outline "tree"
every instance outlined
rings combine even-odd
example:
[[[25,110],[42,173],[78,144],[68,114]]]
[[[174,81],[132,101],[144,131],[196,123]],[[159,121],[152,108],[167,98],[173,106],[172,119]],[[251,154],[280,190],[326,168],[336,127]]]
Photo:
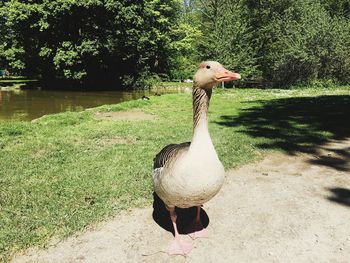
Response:
[[[192,1],[187,0],[183,2],[183,4],[180,9],[178,15],[177,23],[172,26],[171,32],[171,38],[172,40],[170,44],[171,52],[171,56],[169,60],[170,64],[170,78],[176,80],[181,80],[191,78],[201,58],[199,51],[199,40],[203,37],[200,27],[198,12],[197,13]]]
[[[176,23],[176,15],[179,4],[176,0],[147,0],[140,3],[122,0],[111,0],[107,1],[93,0],[86,1],[78,0],[33,1],[27,2],[16,0],[4,2],[0,7],[0,15],[5,18],[5,23],[8,30],[6,44],[7,52],[2,54],[13,68],[29,76],[40,77],[43,81],[52,85],[53,82],[62,81],[66,84],[70,83],[74,85],[81,84],[85,86],[106,86],[112,83],[116,86],[132,86],[136,84],[142,84],[142,79],[152,74],[168,73],[169,69],[170,44],[171,40],[170,33],[172,25]]]
[[[245,4],[250,11],[247,17],[251,27],[256,27],[252,35],[257,47],[257,63],[261,72],[264,81],[275,86],[287,86],[316,79],[331,79],[341,82],[348,82],[350,73],[349,60],[349,41],[350,37],[349,32],[349,20],[345,17],[331,16],[329,12],[321,2],[308,0],[298,0],[294,1],[276,0],[260,1],[246,0]]]
[[[66,86],[70,84],[97,87],[143,87],[146,79],[156,75],[162,78],[181,79],[191,77],[198,63],[208,59],[221,61],[225,66],[240,72],[245,80],[259,81],[267,85],[288,86],[317,79],[324,80],[330,79],[340,83],[348,83],[350,79],[350,9],[348,0],[297,0],[293,1],[285,0],[158,0],[135,1],[121,0],[53,0],[34,0],[30,1],[14,0],[0,1],[0,62],[10,66],[12,71],[32,77],[38,77],[50,85],[58,81]]]
[[[337,16],[341,17],[345,17],[349,18],[350,14],[350,4],[349,0],[321,0],[320,3],[324,6],[327,11],[332,17]]]
[[[243,3],[243,1],[225,0],[213,0],[209,1],[197,1],[197,7],[202,16],[200,22],[203,36],[200,40],[199,48],[202,60],[217,60],[221,62],[226,66],[240,72],[247,79],[254,79],[258,77],[260,73],[256,64],[256,49],[252,41],[252,35],[253,29],[246,22],[246,15],[250,12]]]

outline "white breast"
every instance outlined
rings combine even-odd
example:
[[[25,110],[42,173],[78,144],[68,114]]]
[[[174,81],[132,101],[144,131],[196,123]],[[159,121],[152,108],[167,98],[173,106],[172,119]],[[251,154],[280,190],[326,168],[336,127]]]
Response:
[[[191,144],[188,151],[184,153],[175,160],[170,167],[166,166],[161,169],[154,170],[154,190],[165,203],[169,207],[175,206],[183,208],[202,205],[216,195],[222,186],[224,179],[224,168],[218,157],[209,134],[206,118],[202,118],[195,129]]]
[[[189,207],[202,205],[216,195],[223,183],[224,179],[224,170],[223,166],[219,160],[213,146],[212,149],[202,149],[202,151],[192,150],[191,149],[180,158],[177,161],[173,166],[168,169],[164,168],[159,169],[159,168],[154,171],[154,187],[155,191],[164,202],[169,206],[175,206],[184,208]]]

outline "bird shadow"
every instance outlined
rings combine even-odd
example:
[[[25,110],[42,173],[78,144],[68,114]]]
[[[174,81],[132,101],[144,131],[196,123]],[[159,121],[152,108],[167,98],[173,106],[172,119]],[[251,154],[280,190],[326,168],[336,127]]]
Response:
[[[174,231],[169,212],[166,208],[164,203],[159,197],[156,193],[153,193],[153,211],[152,216],[154,221],[161,227],[167,231],[171,232],[174,236]],[[180,208],[176,207],[177,220],[176,222],[179,234],[188,234],[193,232],[192,224],[195,220],[197,211],[197,207],[185,208]],[[200,218],[203,228],[205,228],[209,225],[210,219],[202,207],[200,213]]]
[[[345,188],[341,188],[337,187],[339,188],[329,188],[328,190],[333,194],[332,196],[327,198],[329,200],[336,203],[350,207],[350,190]]]

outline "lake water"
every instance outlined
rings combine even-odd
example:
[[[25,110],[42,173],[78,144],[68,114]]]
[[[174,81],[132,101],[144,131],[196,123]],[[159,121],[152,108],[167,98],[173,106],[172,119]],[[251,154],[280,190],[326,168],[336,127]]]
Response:
[[[40,117],[44,115],[67,111],[81,111],[85,109],[102,105],[119,103],[125,101],[138,99],[144,96],[150,96],[156,93],[153,91],[136,91],[132,92],[110,91],[87,92],[71,91],[58,91],[36,90],[0,90],[0,121],[19,120],[24,120],[29,121]],[[172,90],[160,89],[156,92],[160,94],[169,93],[182,92],[182,90]]]

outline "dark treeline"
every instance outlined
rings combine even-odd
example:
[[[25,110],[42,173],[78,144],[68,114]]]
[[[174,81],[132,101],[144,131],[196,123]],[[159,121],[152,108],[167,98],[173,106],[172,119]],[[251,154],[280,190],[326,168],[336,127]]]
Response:
[[[287,86],[313,81],[329,81],[342,84],[350,82],[350,0],[213,0],[152,0],[140,1],[118,0],[34,0],[30,1],[12,0],[3,0],[0,4],[0,68],[7,68],[11,73],[41,79],[44,84],[75,87],[113,88],[144,87],[158,80],[178,80],[191,77],[194,67],[202,60],[209,59],[218,60],[228,67],[240,72],[243,76],[245,81],[264,85]]]

